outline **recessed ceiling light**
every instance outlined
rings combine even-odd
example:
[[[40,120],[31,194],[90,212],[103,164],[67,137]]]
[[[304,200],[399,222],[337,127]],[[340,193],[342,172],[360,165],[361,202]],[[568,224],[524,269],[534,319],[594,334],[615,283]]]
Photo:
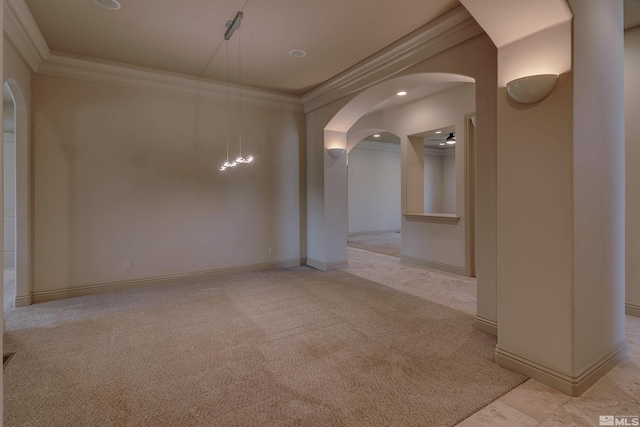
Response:
[[[303,50],[298,49],[294,49],[289,52],[289,54],[290,56],[298,58],[304,57],[306,54],[307,53]]]
[[[441,146],[447,145],[443,142],[439,143],[440,147]]]
[[[380,137],[380,134],[374,134],[373,137],[378,138]]]
[[[443,132],[441,131],[436,131],[435,134],[440,134]]]
[[[121,8],[121,6],[119,2],[115,0],[95,0],[97,4],[104,8],[112,10],[117,10]]]
[[[397,92],[398,97],[399,96],[403,96],[407,95],[407,92],[405,91],[399,91],[401,92]]]

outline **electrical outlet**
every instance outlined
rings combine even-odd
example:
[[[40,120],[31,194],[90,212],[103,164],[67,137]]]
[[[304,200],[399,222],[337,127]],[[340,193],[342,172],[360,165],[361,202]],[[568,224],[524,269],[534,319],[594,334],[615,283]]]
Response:
[[[123,270],[131,270],[132,268],[132,261],[130,260],[125,260],[123,263]]]
[[[268,249],[268,254],[274,254],[274,248],[273,246],[269,246]]]

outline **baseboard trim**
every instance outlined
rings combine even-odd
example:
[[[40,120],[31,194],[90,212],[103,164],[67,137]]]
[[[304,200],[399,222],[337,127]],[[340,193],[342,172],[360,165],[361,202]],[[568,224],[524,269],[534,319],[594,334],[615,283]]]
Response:
[[[625,306],[625,314],[628,315],[635,317],[640,317],[640,305],[638,305],[630,303],[626,303]]]
[[[14,303],[16,308],[30,306],[32,303],[32,298],[29,294],[25,296],[16,296],[15,301]]]
[[[496,322],[492,320],[476,315],[474,324],[475,328],[482,331],[490,334],[496,336],[498,335],[498,326]]]
[[[324,271],[330,271],[340,269],[348,268],[348,261],[341,261],[330,263],[325,263],[311,258],[307,258],[306,265],[319,270]]]
[[[401,255],[400,261],[406,263],[443,271],[450,273],[466,276],[466,269],[463,267],[456,266],[448,264],[425,260],[412,257],[405,255]]]
[[[282,268],[290,268],[303,265],[303,259],[294,259],[284,261],[218,269],[189,273],[162,276],[140,279],[84,286],[48,291],[34,292],[32,298],[34,303],[39,303],[67,298],[97,294],[109,292],[163,285],[191,280],[202,279],[227,275],[260,271]]]
[[[379,230],[363,231],[348,233],[348,237],[364,235],[370,234],[385,233],[399,233],[402,231],[399,229],[391,229],[389,230]]]
[[[538,362],[533,361],[497,347],[495,354],[497,364],[511,370],[521,373],[530,377],[535,380],[572,396],[579,396],[584,392],[609,371],[627,358],[627,344],[625,339],[615,346],[613,350],[599,360],[595,361],[591,366],[574,375],[569,375]]]

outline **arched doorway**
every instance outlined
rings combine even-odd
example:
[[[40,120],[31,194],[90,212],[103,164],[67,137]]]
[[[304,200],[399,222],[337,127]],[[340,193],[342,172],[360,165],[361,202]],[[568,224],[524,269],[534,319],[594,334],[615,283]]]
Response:
[[[400,137],[380,129],[374,128],[360,131],[349,137],[347,142],[348,214],[348,234],[347,241],[349,246],[389,255],[399,258],[401,254],[401,201],[400,197],[401,177]]]
[[[474,276],[475,270],[469,248],[473,244],[474,219],[469,217],[468,205],[475,200],[469,197],[467,175],[469,166],[466,161],[466,115],[475,113],[475,79],[466,76],[454,74],[421,72],[388,80],[366,90],[351,100],[330,120],[325,128],[325,143],[335,147],[340,138],[348,151],[379,123],[400,138],[402,168],[401,195],[401,230],[407,233],[408,240],[402,239],[402,257],[404,261],[459,274]],[[459,144],[455,148],[455,163],[451,162],[451,171],[453,191],[451,206],[454,212],[446,212],[438,208],[437,212],[425,210],[426,169],[425,162],[432,156],[426,156],[427,144],[431,137],[425,131],[440,132],[457,128]],[[443,155],[437,147],[428,147],[432,154]],[[400,87],[407,93],[406,97],[399,97],[396,93]]]
[[[4,217],[5,237],[4,246],[5,276],[9,276],[9,289],[5,288],[4,308],[31,305],[31,227],[30,190],[31,185],[30,174],[30,144],[29,139],[28,108],[23,91],[17,81],[10,78],[3,85],[4,118],[3,123],[4,139],[3,143],[4,161],[4,200],[5,206]]]
[[[4,309],[14,308],[16,293],[16,172],[15,103],[9,86],[4,83],[3,90],[3,206],[3,255],[4,277]]]

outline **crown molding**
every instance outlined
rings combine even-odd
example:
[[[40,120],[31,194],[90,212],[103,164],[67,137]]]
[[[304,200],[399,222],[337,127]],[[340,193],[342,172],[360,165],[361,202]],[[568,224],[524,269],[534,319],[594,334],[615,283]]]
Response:
[[[384,49],[341,73],[302,96],[305,114],[338,99],[378,83],[424,60],[483,33],[482,29],[462,5],[411,33]]]
[[[43,61],[49,56],[50,50],[45,40],[27,6],[24,0],[5,0],[3,8],[4,18],[4,35],[32,72],[36,72]]]
[[[68,55],[50,50],[46,42],[24,0],[5,0],[4,5],[4,35],[31,71],[40,74],[136,88],[171,92],[180,95],[227,101],[227,88],[226,83],[153,69],[77,56]],[[303,113],[301,98],[297,96],[266,91],[242,86],[242,104],[256,107],[274,109],[298,113]]]
[[[40,66],[38,70],[40,74],[58,77],[71,78],[98,83],[110,84],[141,89],[166,91],[179,95],[226,101],[227,97],[227,88],[226,83],[174,73],[117,63],[72,56],[56,52],[52,52]],[[242,86],[242,104],[256,107],[274,109],[298,113],[303,113],[301,100],[298,96],[269,92]],[[238,86],[229,85],[235,92]]]

